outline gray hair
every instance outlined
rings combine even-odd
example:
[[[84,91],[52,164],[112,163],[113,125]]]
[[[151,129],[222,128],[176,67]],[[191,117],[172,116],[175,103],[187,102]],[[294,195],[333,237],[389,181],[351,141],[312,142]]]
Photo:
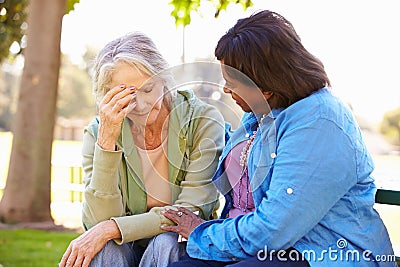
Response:
[[[151,77],[156,75],[164,81],[166,85],[164,89],[164,102],[169,108],[172,100],[172,94],[168,89],[172,84],[173,81],[171,73],[169,71],[169,65],[163,57],[152,40],[147,36],[140,32],[133,32],[120,37],[106,44],[104,48],[100,50],[95,60],[93,68],[93,92],[98,105],[106,93],[111,89],[110,86],[111,78],[116,66],[120,63],[125,63],[134,67],[144,74],[145,74]]]

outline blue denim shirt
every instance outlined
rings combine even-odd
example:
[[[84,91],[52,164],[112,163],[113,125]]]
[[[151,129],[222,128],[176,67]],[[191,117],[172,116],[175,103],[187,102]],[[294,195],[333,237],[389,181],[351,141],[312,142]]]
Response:
[[[227,213],[232,204],[230,193],[231,187],[224,172],[223,161],[231,149],[238,143],[249,138],[257,126],[261,116],[250,113],[245,113],[240,127],[232,133],[221,156],[218,168],[213,180],[218,188],[226,196],[226,202],[220,219],[205,222],[196,228],[189,237],[187,251],[189,255],[196,258],[223,261],[234,261],[256,256],[262,251],[272,252],[293,247],[303,254],[312,266],[395,266],[395,262],[371,262],[383,256],[393,255],[393,249],[386,229],[378,214],[373,208],[376,189],[371,173],[374,167],[372,159],[363,142],[360,130],[352,114],[343,103],[324,88],[282,110],[273,110],[261,122],[248,159],[248,170],[256,208],[253,212],[233,218],[226,218]]]

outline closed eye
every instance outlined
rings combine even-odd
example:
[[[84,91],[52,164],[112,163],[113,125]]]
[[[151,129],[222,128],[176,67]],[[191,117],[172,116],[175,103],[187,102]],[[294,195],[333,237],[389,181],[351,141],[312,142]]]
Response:
[[[154,84],[147,84],[141,87],[140,88],[139,90],[145,93],[149,93],[153,90]]]

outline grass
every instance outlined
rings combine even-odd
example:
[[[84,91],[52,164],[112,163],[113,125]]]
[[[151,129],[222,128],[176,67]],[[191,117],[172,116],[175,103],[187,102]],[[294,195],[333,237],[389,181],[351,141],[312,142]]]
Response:
[[[64,252],[68,246],[71,240],[78,236],[78,233],[62,232],[49,232],[37,230],[23,229],[15,229],[11,230],[0,230],[0,264],[5,267],[29,267],[33,266],[42,267],[54,267],[59,263]]]
[[[70,241],[79,235],[78,233],[64,232],[52,232],[40,230],[20,229],[0,229],[0,267],[14,267],[37,266],[43,267],[50,266],[55,267],[61,259],[61,258]],[[71,192],[63,188],[63,184],[74,182],[79,183],[79,174],[75,168],[74,173],[75,180],[71,182],[71,171],[70,166],[78,166],[80,163],[80,158],[81,142],[75,141],[67,141],[55,140],[53,144],[52,169],[52,183],[61,185],[53,189],[51,194],[52,204],[52,216],[57,224],[62,224],[67,227],[75,228],[81,226],[80,211],[79,203],[71,203]],[[11,151],[12,137],[11,133],[5,132],[0,132],[0,185],[5,185],[8,170],[9,158]],[[75,200],[79,200],[80,197],[78,192],[73,192]],[[0,199],[2,195],[2,190],[0,190]]]

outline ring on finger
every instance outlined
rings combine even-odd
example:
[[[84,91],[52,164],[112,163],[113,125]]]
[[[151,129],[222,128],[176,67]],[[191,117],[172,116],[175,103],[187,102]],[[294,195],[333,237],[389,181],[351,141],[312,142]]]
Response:
[[[180,210],[178,213],[177,211],[177,216],[181,217],[183,214],[182,210],[181,212]]]

